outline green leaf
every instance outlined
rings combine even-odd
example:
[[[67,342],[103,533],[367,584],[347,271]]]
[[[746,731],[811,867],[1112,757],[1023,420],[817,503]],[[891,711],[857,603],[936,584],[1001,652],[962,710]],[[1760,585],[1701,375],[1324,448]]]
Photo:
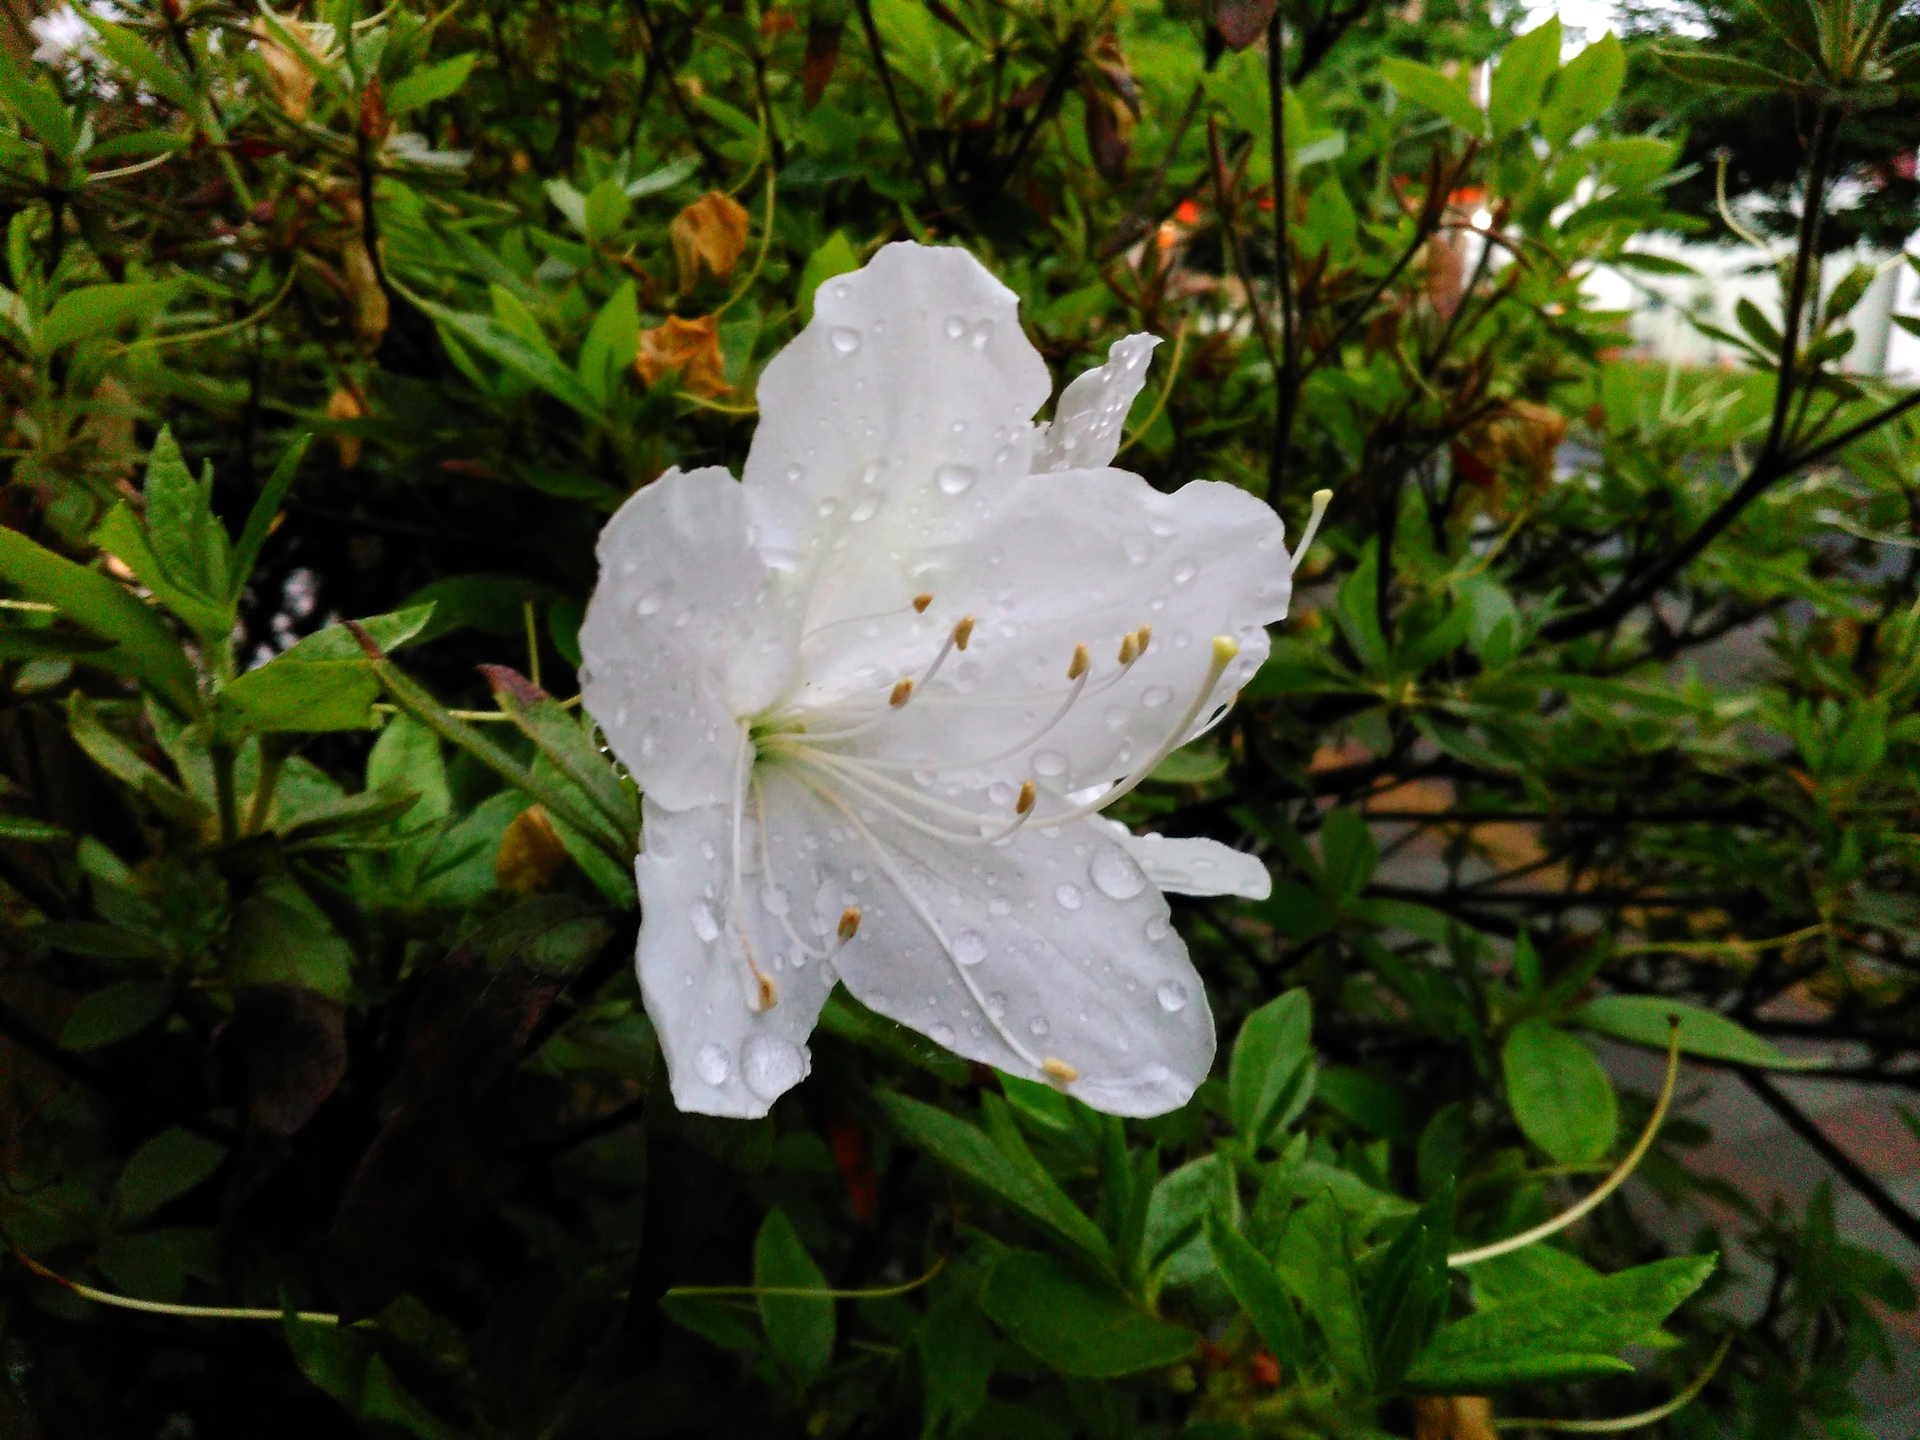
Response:
[[[211,510],[211,472],[195,480],[168,428],[163,426],[149,455],[143,486],[146,538],[172,584],[212,603],[223,598],[227,589],[227,539]]]
[[[1482,1393],[1489,1389],[1548,1383],[1628,1371],[1632,1368],[1614,1356],[1619,1349],[1641,1341],[1706,1280],[1717,1262],[1712,1255],[1673,1258],[1604,1277],[1531,1294],[1525,1299],[1487,1309],[1441,1329],[1407,1373],[1409,1385],[1436,1393]]]
[[[694,176],[701,166],[698,155],[688,155],[626,184],[626,192],[630,199],[639,199],[671,189]]]
[[[382,651],[390,652],[416,640],[430,631],[431,620],[437,612],[435,604],[431,601],[424,604],[412,604],[400,610],[359,620],[355,622]],[[362,663],[366,657],[360,643],[344,623],[338,623],[311,634],[287,649],[271,663],[351,660]]]
[[[1552,146],[1559,147],[1606,112],[1620,93],[1627,68],[1623,46],[1611,32],[1586,47],[1561,68],[1540,111],[1539,122],[1542,135]]]
[[[1490,84],[1489,119],[1496,139],[1524,126],[1536,116],[1547,84],[1558,69],[1562,35],[1559,18],[1555,16],[1510,43],[1501,54]]]
[[[223,595],[217,601],[175,583],[165,564],[150,546],[147,532],[125,501],[115,505],[93,533],[92,540],[103,551],[121,560],[161,604],[206,643],[224,642],[232,627],[232,620]]]
[[[1205,784],[1225,774],[1229,766],[1229,758],[1208,742],[1202,741],[1175,751],[1164,758],[1149,776],[1155,782],[1173,784]]]
[[[498,363],[574,409],[584,417],[597,422],[604,418],[602,408],[588,389],[550,350],[535,344],[492,317],[452,309],[424,299],[420,305],[445,328]]]
[[[580,382],[599,404],[606,404],[618,382],[619,375],[632,365],[637,353],[640,322],[635,283],[629,279],[619,287],[599,311],[583,342],[575,365]]]
[[[813,315],[814,297],[819,285],[832,277],[858,269],[860,262],[856,251],[844,232],[836,229],[809,256],[802,270],[797,289],[797,296],[803,319],[810,321]]]
[[[631,798],[611,763],[593,744],[582,721],[509,667],[488,665],[479,667],[488,680],[496,702],[546,758],[579,790],[606,824],[599,828],[603,843],[610,842],[631,854],[638,847],[639,821]]]
[[[271,733],[317,733],[378,728],[379,720],[371,708],[381,693],[381,682],[364,659],[323,661],[290,660],[284,655],[239,676],[216,692],[212,708],[221,732],[231,736]]]
[[[174,69],[135,33],[87,11],[81,11],[82,15],[95,30],[99,48],[112,60],[130,73],[155,93],[188,113],[197,112],[197,98],[191,80]]]
[[[1291,1368],[1299,1368],[1305,1359],[1305,1341],[1293,1300],[1270,1262],[1215,1211],[1205,1217],[1206,1238],[1221,1277],[1277,1360]]]
[[[310,432],[297,437],[285,452],[256,499],[230,562],[229,608],[236,607],[281,505],[291,487],[299,466],[313,437]]]
[[[1368,1338],[1355,1260],[1363,1236],[1347,1217],[1331,1189],[1323,1187],[1292,1215],[1271,1254],[1277,1275],[1313,1318],[1326,1341],[1330,1358],[1339,1370],[1364,1385],[1371,1385],[1372,1347]],[[1302,1176],[1302,1188],[1319,1183],[1316,1176]]]
[[[1732,57],[1691,52],[1675,52],[1656,49],[1652,53],[1663,67],[1680,79],[1715,87],[1743,90],[1785,92],[1802,88],[1794,80],[1753,62]]]
[[[1574,1023],[1621,1040],[1665,1050],[1670,1042],[1670,1017],[1679,1019],[1679,1046],[1685,1054],[1775,1070],[1813,1070],[1825,1067],[1826,1060],[1792,1057],[1728,1017],[1692,1003],[1658,996],[1608,995],[1587,1002],[1569,1016]]]
[[[292,984],[344,1002],[351,986],[352,951],[311,900],[293,882],[278,879],[269,881],[236,908],[229,928],[227,948],[227,980],[234,985]]]
[[[1051,1255],[1014,1250],[995,1265],[980,1293],[980,1308],[1014,1340],[1054,1368],[1068,1375],[1111,1378],[1176,1364],[1192,1354],[1201,1337],[1144,1311],[1111,1285],[1098,1281]]]
[[[184,715],[196,714],[200,705],[195,673],[178,643],[157,615],[115,580],[49,552],[11,528],[0,526],[0,577],[28,599],[56,605],[63,615],[95,634],[116,643],[111,650],[84,657],[85,662],[146,683],[167,704]]]
[[[1821,29],[1815,5],[1806,0],[1749,0],[1753,7],[1763,18],[1770,29],[1790,46],[1808,59],[1818,62],[1822,56]]]
[[[225,1158],[228,1149],[222,1144],[177,1127],[162,1131],[141,1145],[130,1157],[117,1182],[114,1195],[115,1210],[122,1223],[138,1223],[206,1180]]]
[[[1310,1045],[1311,999],[1306,989],[1294,989],[1265,1004],[1248,1016],[1235,1042],[1229,1070],[1229,1111],[1236,1131],[1251,1150],[1258,1150],[1277,1130],[1291,1123],[1307,1105],[1314,1087],[1313,1053]]]
[[[22,72],[9,52],[0,51],[0,99],[54,155],[64,159],[72,154],[78,142],[78,135],[71,118],[57,91],[45,75]]]
[[[1515,1025],[1502,1051],[1502,1064],[1510,1105],[1523,1132],[1536,1145],[1561,1164],[1577,1164],[1598,1160],[1613,1146],[1618,1130],[1617,1102],[1611,1082],[1589,1045],[1546,1021],[1535,1018]]]
[[[631,210],[631,203],[617,177],[607,176],[586,195],[583,209],[584,235],[590,243],[601,244],[615,237],[625,224]]]
[[[1370,1267],[1365,1288],[1375,1384],[1383,1390],[1394,1388],[1445,1316],[1450,1290],[1447,1257],[1454,1216],[1454,1187],[1450,1178],[1406,1223],[1381,1257]]]
[[[824,1295],[818,1298],[760,1293],[755,1297],[770,1348],[797,1381],[799,1390],[806,1390],[821,1376],[831,1359],[835,1338],[835,1308],[833,1298]],[[785,1213],[777,1208],[770,1210],[757,1235],[754,1248],[754,1286],[760,1289],[828,1289],[826,1277],[806,1250]]]
[[[102,769],[131,788],[170,817],[196,827],[209,819],[209,812],[192,794],[166,777],[103,720],[95,703],[81,691],[70,692],[66,706],[69,731],[77,745]]]
[[[1050,1179],[1037,1177],[1010,1158],[981,1129],[943,1110],[895,1093],[883,1093],[877,1099],[902,1137],[928,1152],[936,1161],[984,1190],[1061,1240],[1102,1269],[1110,1269],[1113,1262],[1110,1244],[1098,1227]]]
[[[467,52],[417,70],[401,78],[385,90],[385,102],[388,114],[396,118],[410,110],[450,97],[464,86],[480,56],[479,52]]]
[[[65,293],[36,328],[32,337],[36,354],[47,356],[65,345],[112,330],[131,320],[154,318],[167,308],[182,285],[178,280],[155,282],[92,285]]]
[[[78,1051],[97,1049],[124,1039],[155,1023],[171,1007],[172,987],[164,982],[128,981],[110,985],[86,995],[69,1016],[60,1034],[61,1047]]]
[[[1485,135],[1486,120],[1465,85],[1424,64],[1396,57],[1386,57],[1379,62],[1382,78],[1403,96],[1441,115],[1457,127],[1475,136]]]

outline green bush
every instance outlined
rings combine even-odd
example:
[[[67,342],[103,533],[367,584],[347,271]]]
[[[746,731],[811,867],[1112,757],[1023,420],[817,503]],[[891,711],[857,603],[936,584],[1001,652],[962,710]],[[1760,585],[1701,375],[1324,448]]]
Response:
[[[1920,611],[1913,394],[1841,373],[1870,273],[1819,274],[1839,115],[1897,96],[1920,65],[1885,40],[1892,10],[1768,0],[1768,60],[1670,55],[1681,82],[1761,89],[1806,118],[1803,209],[1773,314],[1742,307],[1743,374],[1665,372],[1621,357],[1625,326],[1581,288],[1594,267],[1670,269],[1631,242],[1666,227],[1680,139],[1613,126],[1626,55],[1610,37],[1564,57],[1557,20],[1516,37],[1475,10],[1265,1],[819,0],[808,9],[688,0],[292,12],[126,0],[107,17],[63,13],[0,56],[6,528],[0,528],[0,904],[5,904],[0,1313],[10,1434],[152,1434],[1190,1436],[1397,1434],[1484,1440],[1496,1423],[1644,1415],[1678,1434],[1865,1434],[1848,1387],[1916,1297],[1896,1265],[1838,1237],[1826,1188],[1800,1212],[1687,1167],[1708,1132],[1674,1105],[1675,1055],[1750,1086],[1911,1239],[1920,1224],[1826,1141],[1766,1071],[1912,1084]],[[1295,552],[1294,609],[1223,725],[1164,759],[1110,818],[1257,855],[1272,895],[1175,900],[1222,1042],[1215,1072],[1173,1113],[1122,1121],[1075,1100],[1072,1064],[1030,1079],[973,1064],[836,988],[811,1039],[812,1074],[754,1120],[681,1113],[634,975],[641,797],[578,705],[581,625],[606,517],[672,467],[740,466],[757,427],[756,378],[811,319],[816,290],[900,239],[963,247],[1008,285],[1057,390],[1133,331],[1162,339],[1117,459],[1163,491],[1208,476],[1268,502],[1297,537],[1319,490],[1333,493],[1326,529]],[[1619,1046],[1670,1057],[1659,1094],[1619,1088]],[[1767,1297],[1757,1320],[1713,1303],[1735,1283]],[[1852,1041],[1844,1068],[1781,1040]],[[1683,1222],[1615,1193],[1631,1172]]]

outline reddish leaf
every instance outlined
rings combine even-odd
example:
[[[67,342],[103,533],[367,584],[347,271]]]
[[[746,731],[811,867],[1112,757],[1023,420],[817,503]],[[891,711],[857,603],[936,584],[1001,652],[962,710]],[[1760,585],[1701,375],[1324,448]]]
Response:
[[[1275,11],[1278,0],[1216,0],[1215,24],[1222,38],[1230,48],[1236,51],[1244,50],[1264,34]]]
[[[246,985],[236,988],[233,1033],[242,1050],[247,1077],[249,1114],[255,1125],[270,1135],[287,1138],[302,1128],[337,1087],[347,1070],[348,1056],[344,1030],[345,1005],[310,989],[290,984]]]
[[[844,21],[815,19],[809,21],[803,73],[804,103],[811,109],[822,96],[836,68],[844,25]]]

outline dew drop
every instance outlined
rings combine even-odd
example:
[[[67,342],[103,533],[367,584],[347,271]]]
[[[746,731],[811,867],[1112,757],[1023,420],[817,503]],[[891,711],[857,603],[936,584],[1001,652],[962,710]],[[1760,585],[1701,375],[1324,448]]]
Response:
[[[944,1047],[951,1047],[956,1039],[955,1032],[951,1026],[944,1022],[936,1022],[928,1031],[929,1037],[936,1043]]]
[[[713,841],[702,839],[700,846],[701,852],[704,859],[710,862],[716,858],[717,851]]]
[[[1050,1032],[1050,1024],[1044,1016],[1034,1016],[1029,1024],[1029,1031],[1036,1038],[1045,1038]]]
[[[789,912],[791,907],[789,895],[782,887],[770,886],[762,891],[761,902],[767,912],[775,917],[786,916]]]
[[[805,476],[805,467],[797,462],[788,466],[785,472],[785,478],[790,482],[798,482]]]
[[[952,948],[955,961],[964,966],[978,965],[986,956],[988,947],[985,940],[977,931],[967,930],[960,932],[952,938]]]
[[[1154,519],[1150,524],[1150,528],[1155,535],[1164,538],[1169,538],[1177,533],[1177,527],[1173,522],[1163,519]]]
[[[1003,897],[995,896],[989,903],[987,908],[990,914],[997,917],[1002,917],[1010,913],[1013,907],[1010,901]]]
[[[1168,687],[1156,685],[1148,688],[1142,695],[1140,703],[1147,708],[1156,708],[1166,705],[1172,698],[1172,692]]]
[[[970,342],[974,350],[979,351],[984,350],[991,339],[995,323],[990,319],[981,319],[976,326]]]
[[[958,314],[951,314],[945,318],[943,326],[944,332],[948,339],[957,340],[963,338],[968,333],[968,324],[964,317]]]
[[[1043,750],[1036,753],[1032,758],[1033,769],[1038,775],[1049,778],[1057,777],[1065,773],[1068,765],[1067,758],[1056,750]]]
[[[817,513],[823,518],[829,518],[838,511],[838,501],[830,497],[821,501],[817,507]]]
[[[1156,915],[1147,921],[1144,928],[1144,933],[1147,940],[1151,942],[1157,942],[1166,938],[1171,932],[1171,926],[1166,917]]]
[[[725,1083],[731,1072],[731,1061],[727,1049],[718,1043],[710,1042],[700,1048],[696,1055],[695,1067],[700,1079],[710,1086],[718,1087]]]
[[[1063,908],[1070,911],[1076,911],[1081,908],[1084,900],[1084,894],[1080,887],[1071,882],[1063,882],[1056,887],[1054,894],[1057,903]]]
[[[848,327],[834,327],[830,332],[829,339],[834,350],[843,355],[850,355],[857,351],[861,344],[861,335],[855,330]]]
[[[1126,851],[1117,844],[1102,845],[1095,853],[1089,865],[1090,876],[1095,886],[1109,898],[1120,900],[1132,899],[1145,889],[1147,881],[1142,869]]]
[[[1125,726],[1127,718],[1126,712],[1119,706],[1108,706],[1103,713],[1103,721],[1110,730],[1118,731]]]
[[[995,991],[988,994],[985,1001],[986,1009],[989,1016],[997,1020],[1004,1016],[1008,1007],[1008,1001],[1006,995],[1002,992]]]
[[[746,1041],[742,1051],[742,1077],[748,1089],[761,1100],[772,1101],[805,1078],[810,1069],[810,1061],[806,1052],[785,1038],[758,1032]]]
[[[1179,564],[1173,572],[1172,578],[1176,584],[1184,585],[1192,580],[1197,573],[1197,567],[1192,561],[1186,561]]]
[[[690,910],[690,921],[697,936],[704,943],[710,943],[718,937],[720,929],[712,910],[705,901],[695,901]]]
[[[1186,987],[1177,981],[1168,980],[1163,982],[1156,988],[1156,997],[1162,1009],[1169,1013],[1176,1013],[1184,1009],[1188,1003],[1188,993]]]
[[[635,607],[637,616],[646,617],[656,614],[663,606],[667,597],[667,588],[663,586],[647,591],[638,601]]]
[[[872,518],[879,508],[879,497],[870,495],[862,499],[855,507],[849,516],[854,523],[862,523]]]
[[[967,491],[977,481],[978,473],[974,467],[956,463],[947,463],[936,468],[934,475],[935,481],[941,491],[950,496],[957,496]]]

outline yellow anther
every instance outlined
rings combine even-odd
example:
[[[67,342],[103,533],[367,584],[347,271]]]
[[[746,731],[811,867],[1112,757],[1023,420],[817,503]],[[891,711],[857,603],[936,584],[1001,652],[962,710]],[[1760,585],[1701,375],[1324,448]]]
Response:
[[[1031,778],[1023,782],[1015,807],[1016,814],[1025,815],[1032,809],[1036,801],[1037,792],[1035,783]]]
[[[975,623],[974,617],[965,615],[955,626],[952,633],[952,639],[956,648],[963,651],[967,648]]]
[[[1079,1078],[1079,1070],[1058,1057],[1049,1056],[1044,1058],[1041,1068],[1051,1078],[1063,1083],[1072,1083]]]
[[[897,709],[905,705],[911,697],[914,682],[911,677],[902,677],[892,689],[889,701],[890,706]]]
[[[1123,637],[1118,654],[1118,663],[1123,666],[1130,665],[1138,657],[1139,649],[1136,634],[1130,633]]]
[[[857,932],[861,923],[862,913],[857,907],[848,907],[843,912],[838,924],[837,935],[842,942],[852,941]]]
[[[1082,643],[1076,645],[1067,674],[1068,680],[1078,680],[1090,667],[1090,659],[1087,646]]]
[[[771,978],[763,973],[756,972],[755,978],[757,982],[761,1013],[774,1007],[777,1003],[777,990]]]
[[[915,596],[912,601],[912,606],[916,613],[924,613],[933,601],[934,597],[930,591]]]
[[[1148,648],[1152,633],[1152,628],[1150,624],[1142,624],[1135,633],[1138,653],[1144,655]]]
[[[1240,653],[1241,645],[1231,636],[1220,635],[1213,638],[1212,645],[1213,661],[1216,666],[1224,666],[1235,658]]]

